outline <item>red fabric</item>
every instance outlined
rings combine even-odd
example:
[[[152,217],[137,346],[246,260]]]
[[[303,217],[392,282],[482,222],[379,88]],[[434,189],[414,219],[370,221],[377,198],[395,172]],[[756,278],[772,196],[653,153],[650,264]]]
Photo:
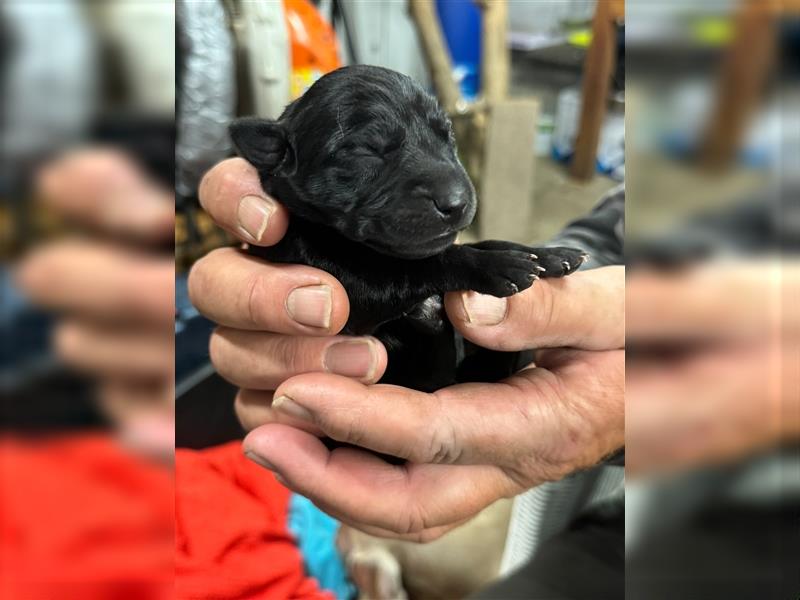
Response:
[[[127,453],[111,438],[94,433],[34,441],[11,438],[0,439],[0,597],[14,599],[114,600],[171,598],[174,572],[173,555],[173,482],[171,474],[164,466],[146,462]]]
[[[238,442],[200,452],[179,450],[176,456],[177,492],[170,468],[142,460],[121,449],[114,439],[103,435],[85,434],[35,441],[10,438],[0,439],[0,599],[23,600],[193,600],[198,599],[333,600],[331,593],[320,591],[315,581],[304,576],[301,556],[286,528],[289,493],[272,475],[244,458]]]
[[[301,555],[287,529],[289,493],[273,476],[244,457],[239,441],[202,451],[178,450],[176,454],[177,481],[176,506],[176,597],[180,600],[221,599],[314,600],[333,600],[331,593],[320,590],[315,580],[305,577]]]

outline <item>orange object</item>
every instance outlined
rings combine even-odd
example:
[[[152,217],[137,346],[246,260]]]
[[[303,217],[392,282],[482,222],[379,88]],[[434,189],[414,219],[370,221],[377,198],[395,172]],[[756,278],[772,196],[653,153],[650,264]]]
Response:
[[[293,100],[298,98],[321,76],[342,66],[338,53],[338,43],[332,27],[320,14],[313,4],[307,0],[284,0],[285,14],[291,47],[292,70],[290,82],[290,92]]]

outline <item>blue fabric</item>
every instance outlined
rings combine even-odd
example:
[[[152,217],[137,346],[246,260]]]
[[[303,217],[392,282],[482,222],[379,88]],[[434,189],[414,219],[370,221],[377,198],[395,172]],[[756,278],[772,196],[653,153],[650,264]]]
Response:
[[[339,526],[339,522],[318,509],[310,500],[297,494],[292,494],[289,505],[288,528],[295,537],[304,560],[305,569],[308,575],[315,578],[323,589],[333,592],[338,600],[352,600],[356,595],[356,588],[348,579],[344,564],[336,548],[335,541]]]

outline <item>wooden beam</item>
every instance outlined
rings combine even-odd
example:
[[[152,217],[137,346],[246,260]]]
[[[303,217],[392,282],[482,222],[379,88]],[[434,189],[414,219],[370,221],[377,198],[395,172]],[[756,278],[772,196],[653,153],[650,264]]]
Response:
[[[700,163],[708,169],[719,170],[728,167],[737,155],[748,127],[762,99],[769,76],[773,71],[776,49],[776,15],[774,11],[769,11],[757,0],[750,0],[745,3],[737,16],[733,40],[723,59],[714,110],[711,115],[710,122],[704,134],[700,152]]]
[[[482,12],[482,49],[481,72],[481,90],[484,98],[489,106],[502,101],[507,97],[510,79],[510,52],[507,42],[508,14],[507,0],[479,0],[478,4]]]
[[[571,176],[579,180],[590,180],[595,172],[596,157],[602,125],[605,117],[610,86],[616,53],[616,41],[615,6],[607,0],[599,0],[596,6],[592,29],[592,40],[584,61],[581,114],[573,158],[570,167]]]
[[[416,27],[423,50],[423,54],[431,76],[437,97],[444,110],[449,113],[454,113],[464,104],[458,87],[453,77],[453,70],[451,58],[440,25],[433,0],[409,0],[409,10]]]

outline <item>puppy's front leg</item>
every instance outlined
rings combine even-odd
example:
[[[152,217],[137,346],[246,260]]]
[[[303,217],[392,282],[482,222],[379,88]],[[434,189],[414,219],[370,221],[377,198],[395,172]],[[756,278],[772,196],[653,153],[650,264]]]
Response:
[[[588,258],[588,254],[579,249],[567,247],[533,247],[513,242],[497,240],[489,240],[467,245],[473,248],[492,251],[507,250],[529,253],[535,255],[537,264],[544,269],[539,273],[539,277],[544,278],[560,277],[574,273]]]
[[[542,276],[557,277],[571,273],[584,262],[586,256],[582,251],[570,248],[533,248],[509,242],[488,241],[473,245],[456,245],[449,248],[442,254],[443,274],[445,287],[443,291],[452,291],[466,289],[503,298],[512,295],[530,287],[535,280]]]

